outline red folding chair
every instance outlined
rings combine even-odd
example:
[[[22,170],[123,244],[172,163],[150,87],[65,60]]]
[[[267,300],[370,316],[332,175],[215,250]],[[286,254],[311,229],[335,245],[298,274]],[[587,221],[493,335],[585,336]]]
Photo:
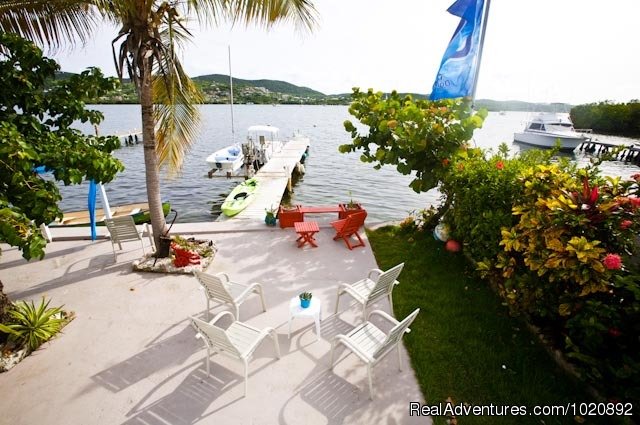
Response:
[[[364,242],[358,233],[359,228],[364,225],[364,222],[367,215],[367,211],[361,211],[349,215],[346,219],[338,220],[331,223],[331,224],[336,231],[336,235],[334,236],[333,240],[343,239],[350,250],[351,250],[355,247],[365,246]],[[352,245],[351,243],[352,236],[356,237],[359,243]]]

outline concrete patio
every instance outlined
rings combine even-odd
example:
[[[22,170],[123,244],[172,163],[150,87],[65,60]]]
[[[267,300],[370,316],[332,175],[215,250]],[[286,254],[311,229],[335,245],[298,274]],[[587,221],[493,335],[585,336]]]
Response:
[[[205,349],[187,320],[190,315],[204,318],[205,297],[192,276],[133,272],[130,263],[141,255],[140,245],[129,241],[114,264],[110,241],[62,240],[49,243],[45,260],[25,262],[17,249],[2,245],[0,277],[11,300],[52,298],[51,306],[64,304],[65,311],[75,311],[76,317],[58,337],[43,346],[10,371],[0,375],[0,408],[4,423],[19,424],[323,424],[391,424],[430,423],[429,418],[409,417],[409,402],[424,402],[404,347],[402,353],[404,369],[399,373],[396,353],[390,353],[374,370],[374,401],[369,401],[365,365],[342,349],[337,350],[340,360],[334,371],[328,369],[332,337],[350,330],[360,319],[360,310],[347,295],[341,298],[339,315],[333,316],[338,283],[354,283],[377,265],[369,245],[349,251],[342,241],[332,241],[333,230],[323,227],[317,238],[319,248],[296,248],[294,229],[268,229],[263,226],[216,227],[216,222],[176,226],[173,231],[215,241],[219,250],[207,272],[227,272],[235,282],[262,282],[268,309],[263,314],[258,297],[252,297],[240,307],[240,319],[257,327],[275,327],[283,357],[277,361],[271,340],[265,339],[250,364],[248,396],[243,396],[243,368],[241,362],[218,354],[211,357],[211,377],[207,377],[204,367]],[[317,341],[312,319],[294,319],[291,339],[287,338],[288,301],[302,291],[311,291],[322,303],[321,341]],[[213,315],[228,308],[214,303]],[[56,229],[54,237],[64,239],[64,229]],[[376,307],[389,312],[387,299]],[[67,237],[78,231],[68,230]]]

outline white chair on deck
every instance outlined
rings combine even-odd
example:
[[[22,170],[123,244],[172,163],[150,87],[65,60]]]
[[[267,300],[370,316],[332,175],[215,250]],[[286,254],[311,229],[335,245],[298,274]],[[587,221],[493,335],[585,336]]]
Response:
[[[247,395],[248,387],[248,365],[254,351],[266,336],[271,335],[278,360],[280,357],[280,351],[276,333],[274,329],[270,327],[265,328],[261,330],[235,320],[226,330],[215,325],[218,320],[227,315],[233,316],[231,312],[226,311],[219,314],[212,320],[209,323],[191,316],[191,321],[192,325],[198,333],[196,337],[203,337],[207,350],[206,365],[207,375],[210,376],[210,358],[212,350],[243,361],[244,365],[244,394]]]
[[[387,294],[389,299],[391,311],[393,315],[392,291],[395,285],[399,284],[397,278],[403,269],[404,263],[402,263],[384,272],[379,269],[372,269],[366,278],[352,284],[341,284],[338,289],[338,293],[336,302],[335,313],[336,315],[338,312],[340,296],[346,293],[352,296],[358,303],[362,304],[363,310],[363,320],[366,316],[366,309],[380,298]]]
[[[104,221],[109,232],[114,255],[114,261],[117,261],[117,255],[115,249],[115,245],[118,244],[120,250],[122,250],[122,242],[135,240],[139,240],[142,247],[143,253],[145,253],[143,239],[138,231],[132,216],[128,215],[126,216],[116,217],[109,219],[105,219]]]
[[[377,310],[372,311],[366,321],[355,328],[346,335],[341,334],[336,336],[332,344],[330,361],[332,370],[334,366],[333,358],[335,349],[338,344],[342,344],[360,358],[367,366],[370,399],[373,399],[372,368],[387,354],[394,348],[397,348],[398,355],[399,369],[401,371],[402,367],[400,343],[404,334],[410,332],[409,327],[419,312],[419,307],[400,322],[395,319],[383,311]],[[368,320],[373,314],[378,315],[392,323],[395,326],[387,333],[384,332]]]
[[[267,312],[262,287],[259,283],[253,283],[249,285],[242,284],[231,281],[226,273],[218,273],[213,275],[195,270],[194,274],[204,289],[207,302],[207,319],[210,319],[210,300],[216,300],[233,306],[235,310],[235,319],[239,320],[239,307],[251,294],[255,293],[259,295],[262,305],[263,311]]]

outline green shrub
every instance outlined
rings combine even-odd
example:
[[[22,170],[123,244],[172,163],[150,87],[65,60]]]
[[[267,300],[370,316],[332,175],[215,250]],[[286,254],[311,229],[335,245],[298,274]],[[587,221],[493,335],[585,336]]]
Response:
[[[496,257],[501,250],[499,243],[501,239],[501,228],[515,224],[518,218],[512,215],[512,207],[523,195],[523,185],[517,178],[523,170],[536,163],[550,163],[551,152],[544,152],[537,150],[528,151],[510,159],[507,146],[502,144],[496,154],[478,149],[471,149],[460,153],[450,165],[449,173],[443,181],[441,188],[451,206],[444,216],[444,222],[449,226],[451,238],[463,242],[466,254],[476,262]]]
[[[10,322],[5,324],[0,324],[0,331],[9,334],[9,341],[17,342],[20,346],[26,344],[32,350],[37,349],[40,345],[48,340],[58,333],[66,320],[60,307],[48,308],[49,302],[43,298],[39,306],[37,308],[32,301],[29,303],[22,301],[15,302],[8,313],[10,317]]]

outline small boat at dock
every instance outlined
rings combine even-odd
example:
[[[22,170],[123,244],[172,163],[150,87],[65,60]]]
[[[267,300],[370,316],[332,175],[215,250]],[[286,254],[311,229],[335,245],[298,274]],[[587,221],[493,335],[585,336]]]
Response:
[[[253,200],[259,188],[259,181],[255,178],[251,178],[237,185],[226,198],[221,207],[222,212],[229,217],[235,216],[247,207]]]
[[[532,118],[526,125],[523,132],[514,133],[514,141],[542,148],[553,148],[557,141],[560,141],[560,151],[572,151],[582,144],[591,140],[586,135],[575,130],[568,113],[541,113]]]
[[[279,139],[279,128],[268,125],[255,125],[248,128],[246,141],[241,144],[236,144],[225,147],[213,153],[206,158],[206,162],[210,164],[213,168],[209,172],[209,177],[212,177],[213,173],[218,171],[223,172],[229,177],[235,174],[241,167],[245,167],[245,175],[250,177],[256,171],[267,163],[273,155],[281,150],[285,143]]]
[[[206,158],[206,162],[208,163],[217,170],[228,173],[232,173],[241,168],[244,163],[244,157],[241,146],[235,145],[231,145],[214,152]]]

